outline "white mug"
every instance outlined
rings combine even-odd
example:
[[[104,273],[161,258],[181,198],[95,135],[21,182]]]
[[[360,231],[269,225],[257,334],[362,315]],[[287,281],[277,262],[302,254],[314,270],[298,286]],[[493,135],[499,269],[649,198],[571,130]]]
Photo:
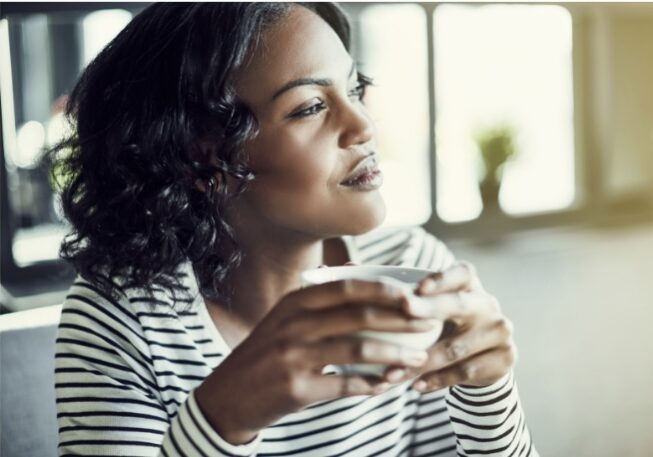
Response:
[[[433,272],[433,271],[415,268],[379,265],[363,266],[350,266],[326,267],[304,271],[301,276],[302,287],[347,279],[355,279],[373,281],[380,281],[392,284],[405,290],[410,299],[419,300],[420,298],[414,295],[414,291],[420,280]],[[424,332],[397,332],[375,331],[362,331],[354,333],[359,337],[379,340],[416,349],[426,350],[436,342],[442,332],[443,324],[442,320],[429,320],[434,329]],[[382,376],[387,366],[382,364],[351,364],[347,365],[328,365],[323,372],[333,372],[340,374]]]

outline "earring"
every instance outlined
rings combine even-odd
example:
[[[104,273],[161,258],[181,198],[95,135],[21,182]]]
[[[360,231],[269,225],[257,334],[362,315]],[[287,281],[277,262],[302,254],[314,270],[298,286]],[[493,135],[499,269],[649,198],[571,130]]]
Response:
[[[217,182],[215,176],[213,176],[209,178],[207,182],[208,186],[208,189],[209,193],[213,193],[217,188]]]

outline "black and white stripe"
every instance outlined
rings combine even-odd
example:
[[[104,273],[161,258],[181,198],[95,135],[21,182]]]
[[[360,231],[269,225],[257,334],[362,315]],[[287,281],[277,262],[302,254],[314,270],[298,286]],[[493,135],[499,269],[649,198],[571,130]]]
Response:
[[[165,305],[152,309],[152,302],[135,291],[119,302],[104,295],[81,278],[71,288],[65,302],[58,333],[56,357],[56,386],[60,444],[59,455],[204,457],[211,456],[462,456],[537,456],[526,425],[513,378],[510,374],[494,385],[482,388],[456,387],[426,394],[416,393],[407,382],[375,397],[351,397],[316,404],[283,418],[262,431],[254,441],[245,445],[235,446],[225,441],[212,429],[195,402],[193,390],[229,354],[229,350],[210,319],[191,279],[188,285],[196,301],[182,304],[184,312],[177,312],[163,296],[156,299]],[[451,264],[454,258],[443,243],[419,228],[382,230],[346,239],[352,260],[358,263],[391,264],[440,270]]]

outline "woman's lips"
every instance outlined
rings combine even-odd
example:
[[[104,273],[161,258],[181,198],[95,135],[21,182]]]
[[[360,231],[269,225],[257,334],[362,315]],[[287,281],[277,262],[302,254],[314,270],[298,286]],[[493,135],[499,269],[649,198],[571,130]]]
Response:
[[[383,184],[383,177],[382,173],[378,167],[375,165],[371,167],[366,167],[351,178],[341,183],[342,186],[353,188],[360,190],[376,190]]]
[[[355,181],[363,175],[367,173],[370,173],[375,170],[378,170],[378,164],[377,157],[376,153],[371,153],[359,159],[352,171],[349,174],[340,184],[350,183]]]

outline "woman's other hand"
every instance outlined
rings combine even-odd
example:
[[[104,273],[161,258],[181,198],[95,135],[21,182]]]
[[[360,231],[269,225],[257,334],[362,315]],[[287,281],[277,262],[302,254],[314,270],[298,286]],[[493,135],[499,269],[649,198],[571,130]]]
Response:
[[[424,392],[437,390],[447,386],[458,385],[484,386],[494,383],[510,371],[516,361],[517,351],[512,337],[513,329],[512,323],[502,314],[498,301],[484,290],[472,265],[466,262],[459,262],[447,270],[429,275],[420,282],[415,291],[423,300],[410,300],[406,310],[415,317],[436,318],[445,321],[445,330],[436,344],[429,351],[428,360],[424,366],[417,370],[394,367],[386,371],[386,379],[393,381],[417,377],[413,383],[414,389]]]
[[[323,375],[325,365],[362,363],[387,364],[407,369],[421,367],[427,361],[427,352],[379,341],[356,338],[351,334],[364,330],[415,332],[430,330],[431,325],[420,318],[413,318],[406,314],[409,299],[404,290],[382,282],[354,280],[343,280],[300,289],[285,296],[254,329],[246,339],[225,359],[196,391],[196,399],[214,428],[229,442],[241,444],[252,440],[259,431],[287,414],[300,410],[313,403],[354,395],[375,395],[391,387],[382,380],[358,376]]]

